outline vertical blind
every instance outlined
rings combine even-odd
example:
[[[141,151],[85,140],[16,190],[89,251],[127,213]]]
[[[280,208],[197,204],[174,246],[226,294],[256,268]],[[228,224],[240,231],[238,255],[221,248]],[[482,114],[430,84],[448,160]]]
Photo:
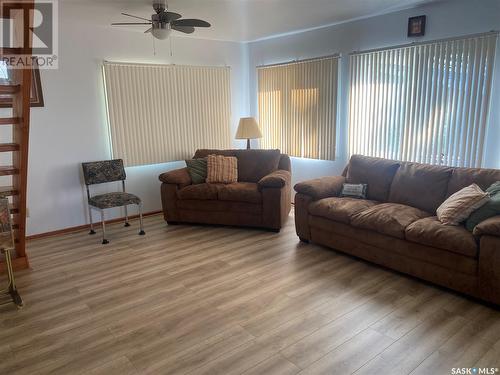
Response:
[[[291,156],[318,159],[335,160],[337,101],[338,56],[271,66],[258,67],[258,94],[259,120],[263,135],[262,144],[263,148],[277,148]]]
[[[184,159],[192,156],[196,148],[228,148],[230,144],[230,69],[226,67],[213,67],[112,63],[106,62],[103,67],[113,157],[123,159],[126,166],[144,165]]]
[[[486,34],[478,36],[437,42],[351,55],[350,60],[350,87],[349,144],[350,153],[411,161],[454,166],[480,167],[483,159],[483,150],[489,106],[497,34]]]

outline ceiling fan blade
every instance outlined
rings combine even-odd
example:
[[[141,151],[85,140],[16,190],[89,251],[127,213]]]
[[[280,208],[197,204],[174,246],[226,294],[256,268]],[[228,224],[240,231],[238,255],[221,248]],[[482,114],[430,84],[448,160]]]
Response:
[[[170,22],[178,19],[182,17],[180,14],[172,12],[165,12],[167,16],[167,22]]]
[[[195,28],[191,26],[179,26],[173,25],[170,27],[174,30],[188,34],[190,34],[194,32],[195,30]]]
[[[121,13],[122,15],[135,18],[147,21],[150,21],[150,19],[145,18],[133,15],[126,13]]]
[[[196,19],[180,19],[178,20],[172,21],[171,24],[173,26],[182,26],[201,27],[211,27],[210,23],[207,22],[202,20]]]
[[[113,23],[110,25],[115,26],[136,25],[152,25],[152,23],[150,22],[146,23]]]

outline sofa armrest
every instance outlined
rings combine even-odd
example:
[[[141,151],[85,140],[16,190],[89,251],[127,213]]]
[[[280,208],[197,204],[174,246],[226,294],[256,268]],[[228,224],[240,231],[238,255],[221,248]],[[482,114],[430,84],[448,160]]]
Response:
[[[499,237],[500,237],[500,216],[494,216],[480,223],[474,228],[473,233],[475,236],[488,235]]]
[[[193,184],[189,173],[188,172],[187,168],[182,168],[180,169],[172,170],[164,173],[159,176],[160,181],[169,184],[175,184],[181,187]]]
[[[334,197],[339,195],[342,189],[343,183],[345,183],[345,177],[341,176],[329,176],[316,179],[301,182],[295,185],[294,188],[296,192],[309,196],[315,200],[330,197]]]
[[[291,179],[291,175],[289,171],[283,170],[277,170],[263,177],[258,183],[259,189],[268,188],[281,188],[287,185],[290,185]]]

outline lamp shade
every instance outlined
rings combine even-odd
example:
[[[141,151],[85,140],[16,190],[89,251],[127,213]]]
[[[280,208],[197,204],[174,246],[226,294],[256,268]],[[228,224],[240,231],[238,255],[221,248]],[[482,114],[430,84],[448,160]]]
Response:
[[[248,117],[246,118],[241,118],[239,124],[236,135],[235,139],[251,139],[262,138],[262,134],[260,130],[256,120],[252,117]]]

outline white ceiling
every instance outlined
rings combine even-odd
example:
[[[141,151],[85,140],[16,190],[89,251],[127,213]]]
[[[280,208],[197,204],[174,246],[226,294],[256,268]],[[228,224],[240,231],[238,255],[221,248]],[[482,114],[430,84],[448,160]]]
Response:
[[[251,41],[291,32],[314,28],[390,12],[402,9],[414,7],[423,3],[435,2],[440,0],[170,0],[168,2],[169,10],[179,13],[185,18],[198,18],[206,20],[212,24],[211,29],[198,29],[192,37],[234,41]],[[112,22],[126,22],[135,20],[120,15],[121,11],[148,18],[154,12],[151,6],[152,0],[66,0],[66,2],[85,4],[85,9],[91,11],[95,16],[93,21],[102,25],[108,25]],[[146,28],[141,26],[132,26],[128,28],[143,32]]]

